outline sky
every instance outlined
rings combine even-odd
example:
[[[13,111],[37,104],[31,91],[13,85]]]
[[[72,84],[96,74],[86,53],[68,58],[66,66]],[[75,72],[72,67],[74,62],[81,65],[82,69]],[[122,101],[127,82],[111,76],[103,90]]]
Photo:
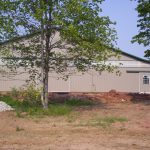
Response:
[[[101,7],[103,11],[101,15],[110,16],[108,17],[112,20],[110,21],[115,21],[117,24],[114,26],[117,31],[118,40],[117,43],[119,45],[117,45],[121,50],[139,57],[144,58],[144,50],[147,49],[143,47],[145,46],[140,45],[137,43],[132,44],[131,41],[132,37],[138,33],[137,22],[138,18],[138,14],[135,9],[137,5],[137,2],[129,0],[106,0],[102,3]]]

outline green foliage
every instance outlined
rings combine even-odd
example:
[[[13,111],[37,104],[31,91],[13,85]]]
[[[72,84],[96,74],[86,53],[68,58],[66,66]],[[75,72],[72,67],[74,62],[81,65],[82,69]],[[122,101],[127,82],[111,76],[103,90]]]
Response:
[[[100,8],[100,4],[105,0],[56,0],[58,1],[51,0],[47,1],[41,0],[12,0],[14,1],[6,0],[0,2],[1,6],[0,13],[2,20],[0,23],[0,30],[3,37],[5,38],[0,40],[5,42],[0,44],[0,54],[3,58],[3,62],[11,71],[15,72],[19,67],[23,67],[25,72],[30,74],[29,80],[34,82],[41,79],[43,96],[42,101],[43,106],[46,108],[48,103],[48,74],[51,70],[61,74],[66,77],[68,76],[67,71],[70,75],[70,66],[76,70],[74,71],[79,71],[84,72],[90,69],[94,69],[98,71],[107,71],[112,72],[116,68],[114,65],[106,63],[107,59],[113,56],[117,56],[119,54],[111,49],[115,47],[116,39],[116,32],[112,25],[116,24],[110,20],[108,16],[101,16],[102,9]],[[10,39],[15,36],[18,37],[25,36],[16,40],[7,41],[5,40]],[[3,31],[3,24],[8,30]],[[43,71],[39,73],[39,68]]]
[[[3,0],[1,0],[0,3],[0,42],[4,41],[5,40],[10,39],[18,35],[16,29],[14,22],[14,20],[13,16],[12,12],[15,12],[17,4],[17,1]],[[12,15],[10,15],[11,13]]]
[[[39,105],[40,107],[41,103],[41,97],[40,93],[41,93],[40,89],[36,88],[35,87],[35,86],[31,84],[32,85],[27,85],[26,88],[23,89],[23,88],[18,89],[14,88],[13,87],[10,93],[10,94],[12,97],[12,98],[16,99],[20,99],[26,106],[26,104],[31,105]]]
[[[26,1],[20,0],[15,0],[11,2],[7,0],[4,2],[0,2],[10,6],[13,2],[13,6],[18,9],[10,7],[5,8],[8,18],[14,18],[11,22],[14,26],[14,28],[19,36],[21,36],[20,28],[25,35],[31,35],[19,40],[13,41],[9,45],[1,45],[1,55],[6,57],[6,50],[7,52],[7,57],[12,58],[5,60],[7,65],[12,68],[25,67],[27,71],[32,74],[31,79],[35,78],[35,74],[39,74],[36,67],[41,67],[42,63],[40,59],[43,46],[46,47],[46,51],[43,55],[43,59],[50,58],[46,60],[50,69],[60,73],[66,71],[69,65],[72,64],[80,71],[85,71],[91,68],[98,70],[110,70],[110,65],[106,64],[105,62],[108,58],[112,56],[118,55],[109,48],[113,48],[116,40],[116,32],[114,28],[112,28],[113,22],[108,18],[110,17],[100,16],[101,10],[100,5],[104,0],[87,1],[79,0],[69,0],[61,1],[63,0],[45,2],[42,0],[37,0],[33,1],[27,0]],[[45,40],[44,45],[41,44],[41,38],[43,29],[45,34],[43,35]],[[12,53],[12,49],[15,49],[16,53],[20,54],[19,58],[15,58],[16,57],[14,53]],[[60,38],[56,41],[54,37],[59,34],[57,34],[56,29],[60,34]],[[66,53],[59,52],[53,50],[57,48],[66,51]],[[28,44],[24,44],[24,40],[28,37]],[[31,69],[27,69],[30,65]],[[2,8],[1,13],[4,11]],[[16,61],[19,59],[21,61]]]
[[[26,103],[27,102],[32,105],[40,105],[41,103],[41,93],[40,95],[41,91],[38,89],[34,87],[36,86],[32,85],[31,85],[27,86],[27,87],[23,92],[23,99]]]
[[[10,94],[13,98],[18,99],[21,95],[22,97],[22,95],[21,91],[15,88],[12,88]]]
[[[145,52],[145,56],[148,57],[150,56],[150,48],[149,50],[150,43],[150,1],[148,0],[137,0],[138,4],[136,9],[138,13],[139,20],[138,21],[137,27],[139,28],[139,33],[133,37],[132,42],[139,42],[137,43],[142,44],[146,47],[148,47],[148,50],[146,51]]]

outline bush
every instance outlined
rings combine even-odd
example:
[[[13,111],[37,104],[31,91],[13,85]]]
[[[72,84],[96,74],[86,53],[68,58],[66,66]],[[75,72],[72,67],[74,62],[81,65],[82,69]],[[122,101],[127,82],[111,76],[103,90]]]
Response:
[[[40,95],[41,91],[38,89],[36,89],[34,85],[27,85],[29,86],[25,86],[27,87],[23,89],[23,88],[18,89],[14,88],[12,88],[12,90],[10,94],[12,98],[19,100],[24,102],[24,104],[32,105],[36,106],[34,105],[41,105],[41,93]]]
[[[16,99],[19,99],[21,95],[21,91],[14,87],[14,88],[11,89],[10,96]]]
[[[35,88],[34,85],[31,85],[27,86],[26,90],[23,91],[23,100],[30,104],[31,105],[41,105],[41,94],[40,90]]]

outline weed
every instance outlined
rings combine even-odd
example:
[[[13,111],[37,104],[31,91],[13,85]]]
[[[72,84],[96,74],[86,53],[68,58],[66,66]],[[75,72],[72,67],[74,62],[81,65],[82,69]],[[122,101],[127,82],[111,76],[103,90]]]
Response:
[[[21,93],[20,92],[17,88],[13,87],[11,90],[10,95],[14,98],[18,99],[19,98]]]
[[[22,131],[25,129],[18,127],[20,126],[16,126],[16,130],[17,132]]]
[[[74,122],[74,120],[75,122],[79,114],[76,112],[73,113],[69,114],[67,117],[67,121],[70,123]]]
[[[21,112],[20,111],[16,111],[16,115],[18,118],[22,118]]]

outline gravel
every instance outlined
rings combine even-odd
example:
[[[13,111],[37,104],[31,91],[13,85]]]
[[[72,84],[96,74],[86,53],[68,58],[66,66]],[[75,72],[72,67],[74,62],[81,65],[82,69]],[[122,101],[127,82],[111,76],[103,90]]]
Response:
[[[7,111],[15,110],[10,106],[8,105],[4,102],[0,101],[0,112]]]

